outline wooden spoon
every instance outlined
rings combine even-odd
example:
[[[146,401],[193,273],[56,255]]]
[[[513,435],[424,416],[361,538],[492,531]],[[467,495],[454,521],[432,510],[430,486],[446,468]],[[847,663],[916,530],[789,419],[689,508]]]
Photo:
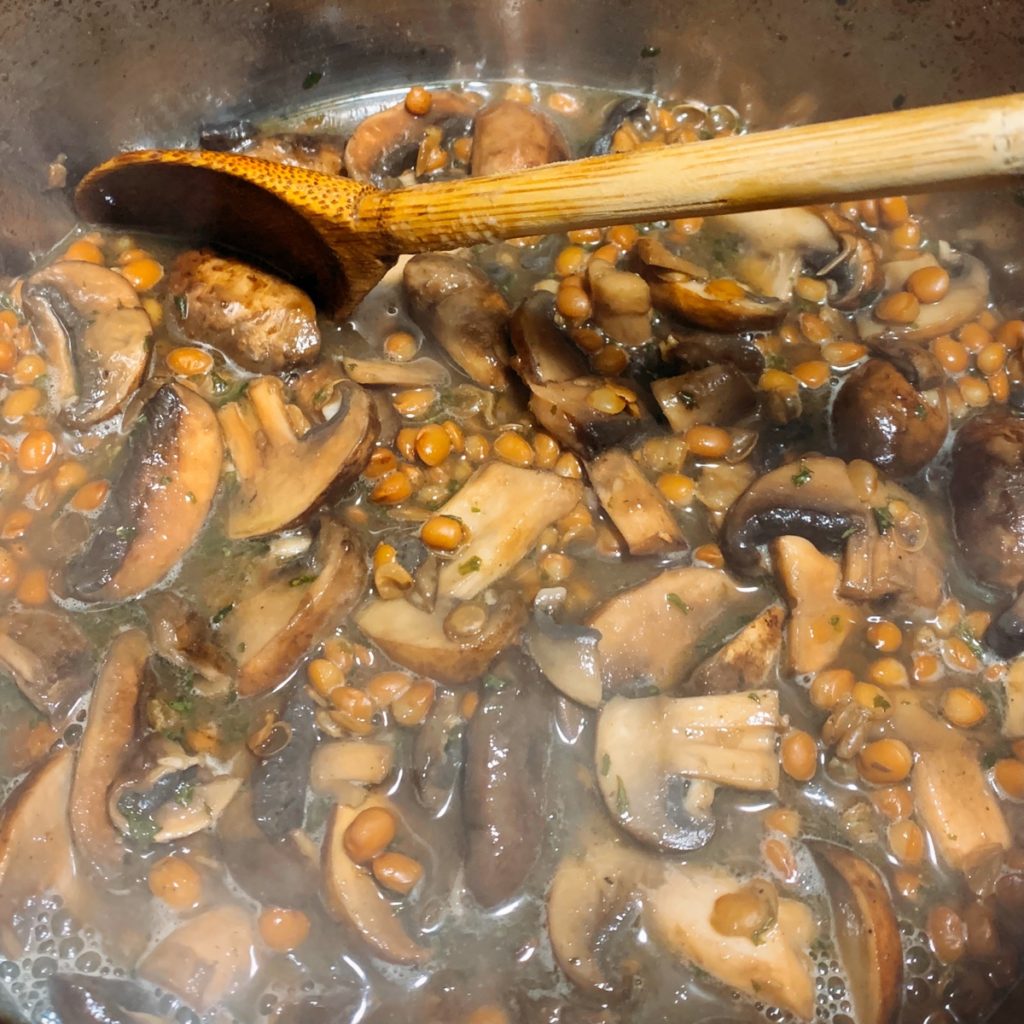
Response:
[[[124,153],[92,170],[79,185],[76,198],[80,214],[88,220],[155,231],[217,244],[255,257],[305,288],[326,312],[345,316],[381,278],[397,255],[578,228],[790,206],[976,184],[1009,178],[1024,171],[1024,93],[752,134],[557,163],[510,174],[456,180],[385,191],[349,179],[236,154],[202,151],[141,151]]]

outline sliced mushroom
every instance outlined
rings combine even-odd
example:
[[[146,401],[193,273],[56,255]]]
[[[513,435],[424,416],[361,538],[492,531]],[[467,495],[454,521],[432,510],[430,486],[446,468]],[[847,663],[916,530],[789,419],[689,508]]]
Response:
[[[694,670],[686,684],[687,691],[697,694],[712,693],[723,693],[764,688],[771,684],[781,653],[785,612],[781,605],[774,604],[761,613]]]
[[[716,822],[711,809],[715,786],[722,785],[749,791],[770,792],[779,787],[779,760],[776,748],[780,722],[778,693],[773,690],[750,691],[706,697],[613,698],[603,709],[598,720],[595,756],[599,787],[610,815],[640,842],[667,850],[692,850],[706,845],[715,832]],[[635,756],[642,747],[645,756]]]
[[[119,634],[113,641],[102,667],[90,703],[88,717],[76,761],[69,806],[71,828],[76,847],[93,868],[106,878],[114,877],[122,865],[126,847],[108,814],[108,792],[127,765],[134,751],[138,700],[150,651],[148,640],[142,631],[134,629]]]
[[[808,951],[817,931],[808,906],[800,901],[779,897],[777,915],[755,937],[723,934],[713,925],[717,901],[737,894],[745,884],[721,867],[690,864],[671,865],[665,872],[664,881],[644,889],[645,919],[655,937],[671,951],[751,999],[781,1007],[804,1020],[813,1019],[815,1007],[815,973]]]
[[[305,421],[298,408],[286,404],[281,380],[265,376],[252,382],[243,399],[221,407],[218,416],[240,482],[228,508],[227,535],[235,540],[275,532],[298,520],[328,496],[338,493],[362,473],[378,434],[378,423],[372,400],[358,384],[343,382],[338,385],[334,396],[341,402],[335,415],[323,424],[296,431],[296,420]]]
[[[345,168],[349,176],[359,181],[376,181],[397,176],[413,166],[420,145],[430,128],[437,126],[462,134],[481,105],[481,96],[471,93],[459,93],[448,90],[431,90],[431,108],[425,115],[415,115],[409,112],[404,101],[363,119],[347,143],[344,156]]]
[[[55,893],[61,896],[70,911],[79,905],[81,881],[76,878],[74,856],[67,815],[74,759],[73,751],[61,747],[30,773],[10,795],[4,805],[0,828],[0,948],[8,958],[19,959],[30,944],[34,904],[44,893]]]
[[[653,303],[656,308],[676,315],[688,322],[710,330],[727,332],[770,329],[780,322],[786,311],[786,304],[776,299],[757,295],[734,279],[725,278],[705,280],[690,274],[698,268],[690,267],[687,271],[668,269],[662,265],[666,260],[656,247],[661,244],[642,237],[635,248],[642,265],[642,271],[649,284]]]
[[[293,166],[301,167],[331,175],[343,175],[343,150],[338,140],[324,136],[302,133],[281,133],[268,135],[261,135],[251,141],[240,150],[247,156]],[[209,136],[201,141],[203,148],[214,148],[209,145]]]
[[[223,450],[218,422],[210,406],[190,388],[178,383],[166,383],[144,404],[142,420],[131,434],[127,453],[96,524],[96,530],[86,548],[70,562],[65,578],[73,596],[90,601],[122,601],[135,596],[162,581],[194,543],[204,525],[219,484]]]
[[[50,1001],[62,1021],[73,1021],[77,1024],[171,1024],[167,1017],[157,1015],[154,1001],[139,985],[124,979],[99,977],[92,975],[69,973],[57,973],[51,977],[48,986]]]
[[[613,341],[630,348],[642,346],[652,339],[652,307],[650,287],[640,275],[615,268],[612,263],[602,259],[591,259],[587,266],[587,281],[593,305],[593,321]]]
[[[520,658],[501,661],[466,729],[466,757],[463,788],[463,815],[466,832],[465,876],[467,887],[480,905],[488,909],[504,904],[519,892],[538,857],[546,829],[544,794],[551,739],[550,711],[545,691],[524,661]]]
[[[327,630],[342,619],[364,592],[367,576],[364,553],[356,538],[342,525],[326,518],[320,521],[315,542],[308,551],[278,569],[258,590],[239,599],[221,627],[227,650],[237,652],[238,670],[236,684],[239,697],[252,697],[271,690],[289,678],[309,651]]]
[[[450,357],[479,386],[498,390],[507,386],[506,366],[509,360],[507,334],[510,306],[487,275],[467,261],[447,253],[426,253],[414,257],[407,262],[403,274],[403,284],[411,317],[425,333],[436,340]]]
[[[502,578],[530,552],[545,529],[571,511],[581,500],[583,492],[581,482],[544,470],[521,468],[501,462],[489,462],[475,471],[455,495],[438,510],[438,514],[454,517],[464,524],[469,537],[453,559],[442,566],[438,583],[438,594],[451,598],[470,600]]]
[[[683,433],[695,425],[708,424],[725,427],[730,426],[752,413],[756,406],[755,392],[746,377],[736,367],[726,364],[713,365],[677,376],[659,379],[652,383],[651,390],[672,430],[677,433]]]
[[[439,363],[432,359],[426,357],[405,362],[396,362],[389,360],[360,359],[346,358],[343,362],[345,370],[351,379],[362,385],[377,386],[411,387],[432,386],[447,386],[450,382],[450,376],[447,370]]]
[[[622,535],[632,555],[663,555],[685,551],[688,545],[680,527],[663,496],[650,482],[630,455],[621,449],[609,449],[586,464],[590,481],[604,510]]]
[[[302,827],[305,815],[306,791],[310,779],[312,759],[316,747],[317,735],[315,724],[316,706],[305,687],[297,686],[289,696],[280,719],[290,730],[290,739],[286,746],[269,757],[262,759],[254,770],[251,782],[251,804],[252,816],[263,833],[271,840],[279,840],[291,832]]]
[[[953,522],[961,558],[972,573],[987,585],[1015,591],[1024,581],[1024,420],[1011,415],[990,413],[972,419],[961,428],[954,443],[949,491],[953,512]]]
[[[787,637],[788,669],[797,674],[821,671],[834,661],[852,629],[861,619],[860,611],[837,595],[842,581],[840,567],[833,559],[821,553],[811,542],[796,536],[784,536],[773,541],[771,548],[773,564],[790,609]]]
[[[452,606],[450,602],[439,602],[433,611],[428,612],[403,599],[372,601],[355,614],[355,622],[361,631],[389,657],[410,670],[450,685],[461,685],[480,678],[504,647],[513,643],[527,617],[521,601],[511,595],[504,595],[491,607],[486,608],[486,617],[479,633],[455,641],[445,633],[444,622]]]
[[[602,634],[592,628],[556,623],[548,613],[539,608],[534,611],[533,621],[526,635],[526,647],[543,674],[559,692],[580,704],[591,708],[600,706],[603,698],[602,669],[598,646]]]
[[[832,432],[838,451],[847,459],[860,458],[870,461],[894,477],[912,476],[928,465],[944,445],[949,429],[949,420],[945,396],[941,390],[920,393],[894,365],[880,359],[869,359],[849,374],[833,400],[831,415]]]
[[[921,305],[916,321],[905,326],[878,321],[869,311],[858,314],[857,326],[862,339],[871,340],[884,335],[890,335],[908,341],[926,341],[943,334],[950,333],[976,318],[989,304],[989,274],[984,264],[976,258],[964,253],[954,253],[946,268],[950,274],[950,287],[945,297],[938,302]],[[890,262],[885,268],[887,291],[901,290],[914,270],[941,265],[930,253],[920,257]]]
[[[338,740],[319,743],[314,750],[310,766],[310,789],[319,795],[329,797],[337,802],[358,805],[365,797],[365,787],[382,784],[392,770],[394,759],[394,746],[388,743],[378,743],[361,740]],[[359,794],[359,800],[346,799],[355,792]]]
[[[881,875],[872,865],[848,850],[829,842],[815,841],[810,845],[823,871],[832,899],[832,918],[843,966],[850,982],[850,994],[858,1024],[893,1024],[899,1014],[903,985],[903,951],[899,927],[889,894]]]
[[[998,657],[1009,660],[1024,652],[1024,593],[1019,593],[1013,602],[993,618],[984,635],[984,642]]]
[[[505,173],[529,168],[567,159],[570,155],[569,148],[560,130],[548,117],[532,106],[511,100],[500,100],[489,104],[479,111],[474,120],[471,166],[471,175],[478,176]]]
[[[372,807],[391,808],[383,797],[370,796],[358,811],[342,805],[335,806],[330,815],[322,850],[322,895],[327,910],[335,920],[349,925],[366,943],[375,955],[391,963],[404,964],[421,964],[429,958],[429,951],[410,938],[391,906],[379,889],[371,874],[352,860],[345,849],[344,834],[359,812]]]
[[[63,722],[91,684],[95,660],[92,645],[69,617],[61,614],[38,610],[27,610],[13,613],[0,620],[0,663],[11,675],[19,689],[35,708],[56,724]]]
[[[152,324],[134,289],[119,273],[91,263],[65,260],[54,263],[26,279],[22,298],[24,311],[46,354],[49,373],[62,420],[70,426],[82,429],[103,421],[121,409],[139,385],[148,360]]]
[[[597,647],[601,658],[606,684],[615,691],[652,685],[663,692],[683,683],[687,673],[700,659],[700,646],[716,623],[735,616],[748,600],[725,573],[717,570],[683,567],[668,570],[643,583],[614,595],[591,614],[586,624],[601,634]]]
[[[217,642],[208,620],[204,618],[179,595],[169,591],[161,591],[148,596],[143,603],[148,617],[155,652],[179,668],[197,673],[201,680],[196,686],[207,696],[225,696],[229,693],[237,671],[235,660]]]
[[[606,969],[600,956],[600,935],[623,921],[631,908],[639,905],[639,883],[643,861],[637,852],[612,843],[589,844],[582,857],[563,857],[558,866],[547,898],[547,919],[552,951],[559,966],[568,979],[578,988],[602,1001],[618,1002],[627,997],[632,989],[632,978],[624,968],[616,976]]]
[[[528,384],[545,384],[572,380],[588,374],[588,365],[580,351],[554,322],[555,304],[553,296],[546,292],[534,292],[515,309],[510,326],[510,335],[515,354],[515,368]]]
[[[829,303],[833,308],[846,311],[859,309],[875,299],[884,286],[885,282],[880,260],[873,243],[860,228],[827,206],[817,212],[834,234],[840,248],[839,255],[832,257],[826,255],[824,263],[817,261],[817,276],[827,281],[829,288]]]
[[[313,303],[305,293],[276,276],[238,261],[223,258],[204,250],[190,250],[178,257],[168,278],[167,291],[172,300],[169,304],[168,315],[172,327],[189,341],[215,346],[244,368],[255,372],[272,373],[315,360],[320,348],[320,336]]]
[[[201,912],[179,924],[140,961],[137,970],[140,977],[175,994],[200,1014],[238,994],[255,975],[261,960],[256,928],[251,912],[235,904],[223,904]]]
[[[464,758],[463,750],[465,720],[460,712],[461,697],[456,693],[445,691],[438,695],[427,719],[417,731],[413,746],[412,765],[413,780],[420,803],[435,815],[441,815],[448,806],[460,781]]]
[[[601,132],[592,144],[590,151],[591,155],[605,155],[615,151],[615,137],[623,126],[635,127],[638,122],[651,122],[651,100],[644,96],[627,96],[612,105],[605,113]]]

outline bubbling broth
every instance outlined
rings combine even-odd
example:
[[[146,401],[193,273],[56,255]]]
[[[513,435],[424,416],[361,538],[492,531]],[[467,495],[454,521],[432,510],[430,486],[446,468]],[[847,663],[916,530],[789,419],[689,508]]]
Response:
[[[0,560],[4,813],[0,836],[0,983],[31,1021],[546,1024],[682,1021],[942,1024],[983,1020],[1018,976],[1024,889],[1024,610],[1014,598],[1024,578],[1024,427],[1018,417],[1024,323],[990,271],[923,197],[887,197],[831,206],[578,231],[403,258],[347,322],[327,322],[297,288],[232,256],[83,226],[28,276],[5,282],[0,320]],[[398,188],[443,177],[495,173],[584,155],[700,141],[748,129],[733,108],[551,85],[463,83],[321,105],[284,120],[204,126],[198,142]]]

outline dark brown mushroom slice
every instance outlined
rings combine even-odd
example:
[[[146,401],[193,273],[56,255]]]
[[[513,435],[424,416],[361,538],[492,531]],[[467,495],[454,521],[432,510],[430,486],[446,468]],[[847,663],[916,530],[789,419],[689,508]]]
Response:
[[[379,183],[384,179],[398,176],[413,166],[420,145],[430,128],[438,126],[450,133],[463,135],[481,104],[481,96],[471,93],[462,93],[442,89],[431,91],[431,109],[424,115],[411,114],[403,101],[363,119],[347,143],[344,155],[345,168],[349,176],[358,181]]]
[[[593,708],[600,706],[603,698],[602,666],[598,646],[602,636],[597,630],[584,626],[556,622],[552,616],[540,608],[535,608],[533,619],[525,636],[525,646],[544,676],[560,693],[579,704]]]
[[[686,550],[689,545],[665,498],[643,473],[631,455],[622,449],[614,448],[606,451],[587,463],[587,472],[592,486],[603,508],[624,539],[631,555],[639,556],[676,554]]]
[[[276,377],[262,377],[252,382],[242,398],[222,407],[217,414],[240,482],[229,503],[226,534],[234,540],[270,534],[297,522],[328,497],[340,495],[361,473],[368,460],[379,430],[374,404],[366,392],[354,382],[338,383],[331,398],[338,406],[331,419],[311,427],[298,407],[286,404],[283,383]]]
[[[443,623],[454,605],[449,601],[439,601],[433,610],[428,612],[403,599],[373,600],[356,613],[354,620],[361,632],[394,661],[408,669],[449,685],[462,685],[480,678],[505,647],[515,641],[527,617],[521,600],[507,593],[500,596],[493,606],[488,606],[486,617],[478,634],[455,640],[446,634]]]
[[[405,388],[431,386],[446,387],[450,382],[450,375],[446,368],[432,358],[425,357],[404,362],[396,362],[391,360],[357,359],[349,357],[344,359],[343,364],[349,378],[362,385],[371,386],[401,387]]]
[[[899,1014],[903,985],[903,950],[899,926],[889,893],[879,871],[856,854],[833,843],[816,840],[808,844],[816,856],[832,897],[832,918],[842,963],[850,983],[850,996],[858,1024],[894,1024]]]
[[[510,336],[515,354],[513,366],[528,384],[544,384],[571,380],[588,375],[589,366],[579,349],[555,323],[555,300],[551,293],[538,291],[526,298],[516,309],[510,321]]]
[[[251,808],[253,817],[263,834],[272,840],[281,840],[291,831],[302,828],[305,815],[305,798],[309,782],[311,762],[317,739],[315,720],[316,707],[304,686],[298,684],[289,696],[280,719],[291,728],[291,738],[283,749],[259,762],[251,778]]]
[[[137,708],[150,651],[148,639],[142,631],[134,629],[119,634],[112,643],[101,669],[90,703],[87,721],[77,756],[69,803],[69,815],[75,846],[93,870],[106,880],[114,879],[122,868],[127,847],[108,814],[108,793],[133,756],[137,729]]]
[[[216,416],[204,399],[183,384],[167,383],[144,405],[144,416],[131,435],[125,455],[88,545],[69,564],[65,579],[72,595],[86,601],[124,601],[153,587],[168,575],[196,540],[206,520],[219,484],[223,449]]]
[[[502,294],[484,272],[458,256],[442,253],[427,253],[415,256],[406,263],[403,273],[403,286],[410,314],[417,325],[429,336],[435,339],[455,363],[476,383],[483,387],[500,390],[508,385],[506,366],[510,357],[507,337],[510,308]]]
[[[262,373],[273,373],[313,361],[319,353],[321,340],[314,305],[304,292],[274,275],[234,259],[226,259],[206,250],[189,250],[178,257],[167,279],[168,321],[174,331],[188,341],[216,347],[245,369]]]
[[[1004,413],[987,413],[969,420],[959,431],[953,447],[949,492],[953,514],[953,523],[961,559],[976,577],[989,586],[1014,591],[1024,582],[1024,420]]]
[[[452,691],[444,691],[437,697],[426,720],[416,733],[412,757],[412,774],[418,800],[428,810],[436,815],[442,814],[448,806],[461,779],[464,757],[465,720],[460,713],[461,697]]]
[[[489,678],[480,702],[467,727],[462,807],[466,836],[465,878],[469,891],[482,907],[489,910],[510,901],[521,889],[540,853],[546,826],[544,790],[551,743],[551,716],[545,688],[522,656],[504,659]]]
[[[269,579],[261,579],[252,591],[242,596],[222,624],[220,632],[227,649],[237,657],[238,671],[235,683],[239,697],[258,696],[285,682],[296,670],[308,652],[332,626],[337,624],[363,595],[368,575],[363,548],[353,534],[340,523],[326,518],[320,520],[314,542],[304,554],[278,568]]]
[[[134,289],[119,273],[91,263],[65,260],[54,263],[26,279],[23,294],[23,307],[34,332],[44,349],[61,420],[71,427],[83,429],[103,421],[122,409],[141,381],[149,356],[149,342],[154,328]]]
[[[511,100],[500,100],[487,105],[476,114],[474,122],[471,164],[471,175],[476,176],[507,173],[568,159],[570,153],[568,145],[560,130],[551,119],[531,105]]]
[[[896,478],[912,476],[930,464],[944,445],[949,429],[949,417],[944,393],[940,390],[922,393],[890,362],[874,357],[855,368],[846,378],[834,398],[831,411],[831,429],[838,452],[846,459],[866,459]]]
[[[330,175],[340,175],[344,173],[343,146],[339,139],[321,135],[288,132],[257,136],[240,150],[250,157],[303,168]]]
[[[239,151],[259,137],[260,131],[254,122],[245,118],[237,118],[223,121],[204,123],[200,125],[197,138],[199,149],[218,152]]]
[[[1009,660],[1024,652],[1024,591],[1021,591],[1010,605],[994,616],[984,635],[984,642],[998,657]]]
[[[927,391],[938,388],[946,382],[946,373],[932,352],[926,347],[919,343],[892,337],[882,337],[866,343],[873,355],[890,363],[919,391]]]
[[[50,1002],[62,1021],[73,1021],[77,1024],[169,1024],[168,1019],[158,1015],[155,1001],[142,987],[126,979],[98,977],[93,975],[60,972],[52,976],[47,984]]]
[[[35,708],[57,725],[64,721],[91,684],[95,659],[92,645],[71,618],[59,613],[40,610],[22,610],[0,618],[0,664],[10,673],[19,689]]]
[[[600,133],[590,146],[590,155],[606,155],[614,151],[614,141],[617,131],[628,123],[637,124],[651,121],[651,100],[644,96],[626,96],[612,105],[604,115]]]
[[[209,684],[208,691],[227,696],[237,672],[237,666],[233,657],[218,644],[209,621],[203,617],[181,595],[168,591],[162,591],[147,596],[143,603],[149,622],[155,652],[181,669],[193,671]]]
[[[825,253],[823,259],[816,261],[816,276],[826,281],[829,287],[829,303],[833,308],[847,311],[859,309],[873,302],[886,284],[879,257],[872,242],[859,227],[827,206],[819,210],[820,217],[832,231],[840,247],[839,254]]]
[[[720,648],[701,663],[688,678],[685,689],[687,693],[723,693],[759,689],[771,685],[782,647],[785,610],[780,604],[773,604],[741,629]]]
[[[746,376],[733,365],[718,363],[677,376],[658,379],[652,383],[651,390],[674,433],[684,433],[694,425],[711,424],[724,427],[730,426],[752,413],[756,406],[756,395]]]

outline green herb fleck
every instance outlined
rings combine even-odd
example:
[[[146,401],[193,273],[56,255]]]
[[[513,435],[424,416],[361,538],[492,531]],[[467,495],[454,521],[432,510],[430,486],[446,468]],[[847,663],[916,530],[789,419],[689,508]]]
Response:
[[[211,621],[213,625],[218,625],[230,614],[234,607],[234,603],[229,603],[217,611],[212,617]]]
[[[179,805],[186,806],[190,805],[195,795],[195,784],[190,781],[182,780],[175,789],[174,794],[174,799]]]
[[[303,586],[315,581],[319,577],[315,574],[303,574],[289,580],[289,586],[294,587]]]
[[[43,373],[36,377],[33,381],[33,386],[40,388],[45,388],[49,382],[49,378],[47,374]]]
[[[490,673],[484,677],[482,685],[485,690],[492,691],[501,691],[507,684],[506,680],[494,674]]]
[[[830,625],[837,631],[841,631],[841,619],[839,615],[832,615],[829,619]]]
[[[924,404],[919,402],[917,403],[914,411],[914,415],[919,419],[923,419],[926,418],[927,412],[926,408]]]
[[[611,763],[610,755],[606,752],[602,757],[600,767],[600,773],[602,777],[606,777],[610,771]]]
[[[747,694],[748,699],[758,704],[762,703],[762,699],[759,693],[752,691]]]
[[[478,556],[473,556],[458,566],[458,572],[460,576],[465,576],[480,570],[482,566],[482,559]]]
[[[246,646],[245,642],[240,642],[237,647],[238,653],[244,653],[246,650]]]
[[[803,487],[811,481],[813,473],[807,466],[805,462],[801,461],[799,471],[791,477],[793,484],[797,487]]]
[[[845,530],[841,535],[841,539],[845,540],[854,535],[860,533],[863,528],[862,523],[856,522]]]
[[[685,602],[681,598],[676,592],[669,592],[666,596],[666,600],[668,604],[685,614],[689,614],[691,607]]]
[[[774,354],[768,354],[764,356],[765,369],[771,369],[786,370],[786,365],[785,361],[781,356]]]
[[[881,695],[876,695],[873,700],[873,706],[882,710],[886,711],[891,708],[891,703],[886,698]]]
[[[766,941],[768,936],[777,923],[777,919],[775,915],[770,915],[751,935],[751,941],[756,946],[760,946]]]
[[[191,698],[184,696],[181,696],[169,699],[165,702],[168,708],[182,715],[190,715],[194,707],[194,703]]]
[[[961,623],[957,629],[957,635],[968,647],[975,656],[981,658],[984,653],[984,649],[965,623]]]
[[[470,511],[473,513],[479,513],[483,510],[477,505],[475,504],[471,507]]]
[[[305,77],[302,84],[302,90],[308,90],[313,88],[323,79],[323,72],[319,71],[309,71]]]
[[[128,525],[121,525],[115,528],[114,532],[117,539],[127,541],[132,539],[135,533],[135,527]]]
[[[895,522],[894,518],[887,505],[886,506],[874,507],[872,510],[877,527],[882,534],[887,533],[893,526]]]
[[[329,385],[321,388],[313,395],[312,403],[314,408],[319,409],[326,404],[330,397],[333,390],[333,385]]]
[[[160,477],[159,482],[160,485],[165,487],[170,485],[173,481],[173,477],[169,475],[164,475]]]
[[[616,801],[616,810],[618,815],[621,816],[629,813],[629,804],[628,795],[623,781],[621,776],[617,776]]]
[[[211,384],[214,394],[219,396],[224,394],[229,390],[230,384],[219,374],[215,372],[211,374]]]

